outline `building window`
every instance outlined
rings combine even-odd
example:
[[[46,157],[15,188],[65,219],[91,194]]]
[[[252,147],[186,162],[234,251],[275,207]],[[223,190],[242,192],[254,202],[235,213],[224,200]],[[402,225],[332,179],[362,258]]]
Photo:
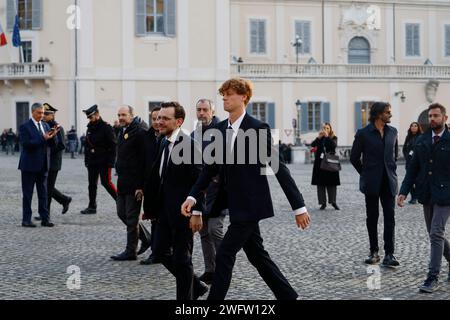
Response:
[[[406,56],[420,56],[420,25],[416,23],[407,23],[406,26]]]
[[[450,25],[445,25],[445,55],[446,57],[450,57]]]
[[[250,19],[250,54],[266,54],[266,20],[262,19]]]
[[[319,131],[321,127],[321,103],[319,102],[309,102],[308,105],[308,131]]]
[[[371,60],[370,53],[370,45],[368,41],[363,37],[355,37],[349,42],[348,55],[348,64],[370,64]]]
[[[311,22],[309,21],[296,21],[295,24],[295,36],[299,36],[299,37],[302,41],[302,45],[300,46],[299,53],[302,54],[311,54]]]
[[[14,27],[16,12],[19,17],[19,26],[21,30],[37,30],[41,29],[42,4],[42,0],[7,0],[6,13],[7,11],[7,30],[12,31]]]
[[[30,106],[29,102],[17,102],[16,105],[16,130],[18,131],[21,125],[30,119]]]
[[[176,16],[175,12],[176,8],[176,0],[136,0],[136,32],[137,36],[158,35],[163,35],[172,37],[175,36],[176,22]]]
[[[32,41],[22,41],[23,59],[24,59],[23,62],[26,63],[32,63]]]
[[[361,102],[356,102],[355,105],[355,129],[358,130],[362,128],[363,128],[369,124],[370,113],[370,109],[375,101],[363,101]]]
[[[267,103],[261,103],[255,102],[257,103],[252,103],[250,113],[252,116],[261,121],[266,123],[268,120]]]
[[[160,107],[163,102],[149,102],[149,122],[150,126],[152,125],[152,121],[151,114],[153,110],[157,107]]]

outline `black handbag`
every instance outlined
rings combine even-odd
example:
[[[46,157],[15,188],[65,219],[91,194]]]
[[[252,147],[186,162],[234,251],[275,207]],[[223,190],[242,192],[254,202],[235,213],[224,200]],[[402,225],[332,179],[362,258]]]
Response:
[[[331,172],[338,172],[342,170],[339,156],[331,153],[327,153],[325,148],[324,147],[325,152],[324,157],[321,162],[320,169],[323,170]]]

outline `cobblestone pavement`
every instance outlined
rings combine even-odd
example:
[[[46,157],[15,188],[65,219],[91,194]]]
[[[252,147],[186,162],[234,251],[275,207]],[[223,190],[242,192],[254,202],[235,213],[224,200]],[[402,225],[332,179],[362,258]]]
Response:
[[[81,159],[65,159],[57,184],[59,189],[73,198],[69,213],[64,216],[60,214],[61,206],[55,203],[52,207],[52,217],[57,226],[53,229],[44,228],[26,229],[21,227],[21,196],[20,173],[17,169],[18,158],[0,155],[0,239],[1,243],[0,266],[0,299],[175,299],[175,279],[161,266],[142,266],[135,262],[113,262],[108,259],[111,255],[122,251],[125,241],[125,228],[116,216],[114,203],[106,192],[100,187],[98,197],[98,214],[94,216],[83,216],[78,212],[87,206],[87,172]],[[312,227],[305,232],[297,229],[288,203],[275,178],[270,178],[276,217],[262,222],[261,229],[267,250],[294,287],[302,299],[450,299],[450,284],[443,281],[439,291],[431,295],[418,294],[418,287],[424,279],[427,269],[429,245],[420,205],[410,205],[396,211],[396,255],[402,266],[395,270],[381,268],[369,269],[362,262],[368,252],[368,238],[365,225],[364,199],[358,190],[358,178],[350,164],[344,166],[341,176],[342,185],[338,190],[338,202],[342,210],[337,212],[329,208],[324,212],[318,210],[315,188],[310,185],[312,165],[296,165],[290,167],[294,177],[305,198],[312,217]],[[231,285],[227,299],[275,299],[271,292],[241,252],[238,256]],[[80,268],[81,289],[71,291],[67,285],[70,275],[67,271],[69,266],[76,266]],[[203,273],[203,262],[198,235],[196,235],[193,261],[196,273]],[[399,179],[403,179],[405,169],[399,165]],[[444,262],[442,268],[443,275],[447,276],[448,264]],[[38,208],[35,194],[33,208]],[[379,273],[379,287],[376,280]]]

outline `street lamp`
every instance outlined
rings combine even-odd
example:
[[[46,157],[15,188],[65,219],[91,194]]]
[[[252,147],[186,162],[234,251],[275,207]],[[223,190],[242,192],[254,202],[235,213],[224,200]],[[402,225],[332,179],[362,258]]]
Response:
[[[406,100],[406,96],[404,92],[405,91],[398,91],[400,92],[396,92],[395,95],[395,96],[399,96],[400,94],[400,98],[403,104]]]
[[[297,122],[296,131],[296,140],[295,145],[302,145],[301,140],[301,106],[302,104],[300,100],[298,99],[295,104],[296,105],[297,113],[297,119],[296,124]]]
[[[295,38],[295,42],[291,43],[292,46],[295,47],[296,51],[296,72],[298,73],[299,56],[300,50],[301,47],[303,42],[301,40],[299,35],[296,35]]]

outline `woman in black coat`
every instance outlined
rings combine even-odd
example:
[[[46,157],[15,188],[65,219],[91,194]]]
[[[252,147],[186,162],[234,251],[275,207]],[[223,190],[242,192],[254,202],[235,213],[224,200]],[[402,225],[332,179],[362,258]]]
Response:
[[[328,193],[328,201],[336,210],[340,210],[336,202],[337,186],[340,185],[340,179],[339,172],[333,172],[322,170],[320,169],[322,160],[326,153],[336,154],[337,140],[338,140],[333,131],[330,123],[325,123],[319,133],[319,136],[312,142],[311,146],[316,148],[312,179],[312,185],[316,185],[317,189],[319,205],[321,205],[320,210],[325,210],[327,203],[326,193]]]
[[[408,167],[412,158],[413,154],[414,147],[418,137],[423,133],[420,124],[417,122],[413,122],[410,126],[409,130],[402,149],[403,153],[406,163],[406,169],[408,169]],[[414,185],[411,189],[411,200],[408,202],[411,204],[416,204],[417,200],[415,194],[415,190]]]

